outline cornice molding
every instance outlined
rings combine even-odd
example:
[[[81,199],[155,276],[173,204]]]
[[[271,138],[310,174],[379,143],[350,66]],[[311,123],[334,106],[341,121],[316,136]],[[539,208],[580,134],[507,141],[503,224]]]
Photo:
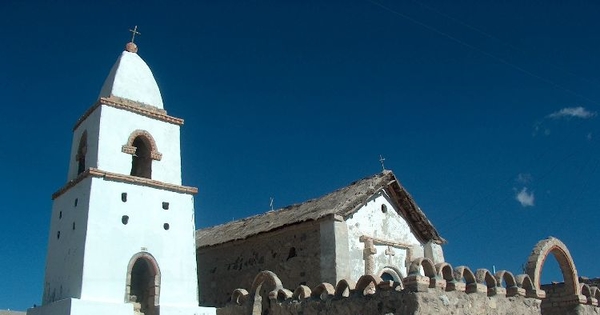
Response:
[[[120,182],[166,190],[176,192],[188,194],[197,194],[198,190],[196,187],[192,187],[172,184],[146,178],[103,171],[95,168],[89,168],[83,172],[76,178],[70,181],[52,195],[53,200],[57,198],[86,178],[91,177],[102,178],[109,181]]]
[[[135,113],[144,116],[180,126],[184,124],[184,120],[183,119],[167,115],[167,113],[164,109],[160,109],[149,105],[117,97],[112,96],[110,97],[102,97],[93,104],[78,120],[72,129],[75,130],[86,118],[90,116],[93,111],[101,105],[105,105]]]

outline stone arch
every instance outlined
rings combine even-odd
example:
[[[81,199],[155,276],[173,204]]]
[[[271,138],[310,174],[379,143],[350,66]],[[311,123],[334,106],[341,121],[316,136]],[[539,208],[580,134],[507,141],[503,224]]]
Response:
[[[382,280],[379,276],[366,274],[360,277],[356,284],[355,290],[357,293],[366,295],[374,293],[375,289],[375,288],[378,284],[382,282]]]
[[[388,281],[390,280],[397,283],[401,283],[402,281],[402,276],[400,271],[396,268],[392,266],[387,266],[383,268],[382,268],[378,274],[379,277],[384,281]]]
[[[506,292],[506,296],[510,297],[515,296],[526,296],[526,290],[519,287],[515,277],[511,272],[504,270],[499,270],[494,276],[496,279],[498,288],[503,288]],[[503,283],[505,284],[503,287]]]
[[[549,254],[553,254],[558,263],[562,273],[565,285],[565,294],[579,295],[580,291],[577,271],[569,251],[565,244],[558,239],[550,236],[549,238],[539,241],[530,254],[526,267],[526,274],[528,274],[531,279],[536,290],[540,290],[541,273],[545,262]]]
[[[341,279],[337,284],[335,289],[334,296],[335,298],[339,298],[348,297],[354,292],[356,285],[353,281],[344,279]]]
[[[594,297],[591,288],[588,284],[582,283],[580,283],[579,286],[580,291],[583,296],[585,296],[586,300],[587,300],[587,304],[593,304],[593,301]]]
[[[126,287],[126,293],[125,302],[134,303],[134,309],[144,314],[149,315],[159,314],[159,303],[161,275],[160,269],[156,260],[152,255],[146,252],[141,252],[136,254],[131,258],[127,268]]]
[[[497,282],[495,277],[492,275],[490,271],[484,268],[477,270],[475,276],[476,274],[476,279],[478,283],[486,285],[488,289],[493,288],[497,286]]]
[[[465,266],[459,266],[454,269],[454,277],[457,281],[461,281],[464,279],[465,283],[468,285],[477,283],[476,278],[472,271],[467,267]]]
[[[591,287],[592,295],[596,300],[597,301],[599,301],[598,303],[600,303],[600,290],[598,287],[594,286]]]
[[[329,283],[324,282],[313,288],[311,295],[311,297],[320,299],[324,301],[328,299],[335,294],[335,288]]]
[[[248,291],[244,289],[238,288],[233,291],[231,298],[231,302],[232,302],[237,305],[241,305],[245,304],[246,301],[248,296]]]
[[[506,288],[517,287],[517,283],[515,278],[513,274],[510,272],[506,270],[501,270],[496,272],[495,277],[497,282],[497,286],[502,286],[503,281],[506,285]]]
[[[455,281],[452,267],[449,263],[443,262],[435,265],[436,271],[437,276],[449,282]]]
[[[261,271],[255,278],[251,287],[250,295],[253,299],[252,310],[252,314],[255,315],[270,314],[270,297],[278,297],[279,290],[283,288],[281,281],[276,274],[270,271]]]
[[[311,290],[308,286],[304,285],[299,285],[293,293],[292,298],[294,300],[300,301],[301,300],[306,299],[311,297]]]
[[[291,298],[293,295],[293,293],[291,291],[284,288],[280,288],[275,291],[273,291],[269,294],[269,298],[272,300],[277,300],[278,302],[282,302],[286,300]]]
[[[155,140],[149,132],[144,130],[136,130],[130,134],[126,144],[122,146],[122,152],[132,155],[132,166],[130,175],[146,178],[151,178],[152,168],[152,160],[156,160],[160,161],[162,158],[162,154],[158,152],[157,146]]]
[[[454,277],[457,282],[461,282],[465,284],[465,292],[472,293],[479,292],[479,288],[476,277],[472,271],[468,267],[464,266],[459,266],[454,269]],[[464,278],[464,283],[463,281]]]
[[[535,288],[534,284],[529,275],[525,274],[520,274],[515,277],[517,284],[517,286],[525,290],[526,294],[527,297],[542,298],[546,296],[544,290],[538,289]]]
[[[87,143],[87,130],[85,130],[82,134],[80,138],[76,155],[77,167],[77,175],[81,174],[82,173],[86,170],[86,157],[88,148]]]
[[[487,292],[488,296],[495,295],[499,293],[506,294],[504,288],[497,288],[497,283],[496,279],[488,269],[482,268],[477,270],[475,275],[476,277],[477,283],[485,285],[487,288]]]
[[[432,260],[424,257],[420,257],[412,261],[409,267],[409,275],[421,274],[421,270],[423,273],[423,275],[432,278],[436,277],[437,272],[434,264]]]

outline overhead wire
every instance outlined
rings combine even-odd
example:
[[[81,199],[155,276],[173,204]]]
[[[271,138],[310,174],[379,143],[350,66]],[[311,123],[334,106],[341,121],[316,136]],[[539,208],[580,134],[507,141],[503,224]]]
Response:
[[[439,29],[393,9],[374,0],[365,0],[391,13],[401,17],[411,22],[447,38],[461,45],[478,52],[481,54],[493,59],[522,73],[546,83],[547,84],[581,99],[600,106],[600,102],[594,100],[563,86],[547,78],[541,76],[513,63],[473,45],[466,42]]]
[[[499,38],[479,28],[472,25],[452,16],[441,11],[431,6],[426,4],[419,0],[409,0],[414,3],[415,3],[428,10],[446,18],[475,32],[497,42],[514,50],[527,54],[529,52],[522,48],[518,47],[507,41]],[[561,67],[559,67],[554,64],[548,64],[548,66],[563,72],[568,75],[587,82],[596,85],[600,86],[600,82],[589,79],[576,74]]]
[[[555,88],[563,91],[578,98],[598,105],[600,103],[583,95],[561,85],[550,79],[541,76],[494,54],[464,41],[452,35],[437,28],[391,8],[375,0],[365,0],[391,13],[449,39],[461,45],[493,59],[522,73],[539,80]],[[486,37],[493,39],[510,48],[526,53],[525,51],[478,28],[433,8],[417,0],[410,0],[446,18]],[[496,192],[490,192],[461,212],[450,221],[445,223],[450,227],[458,222],[467,223],[478,219],[487,214],[481,212],[477,216],[472,216],[467,220],[461,220],[475,208],[479,206],[485,201],[490,200],[490,197]],[[535,177],[537,182],[542,181],[565,161],[571,158],[576,154],[574,150],[549,166],[539,177]],[[532,165],[537,165],[549,152],[553,151],[554,147],[549,147],[539,155],[531,160],[527,169],[531,168]],[[505,187],[513,186],[516,175],[513,174],[506,178],[500,186]],[[561,70],[570,75],[589,82],[596,83],[570,72],[552,65],[555,68]],[[515,197],[507,195],[494,206],[498,207]],[[598,160],[592,172],[593,175],[598,166]],[[588,177],[586,183],[590,182]],[[567,137],[563,133],[562,137]]]

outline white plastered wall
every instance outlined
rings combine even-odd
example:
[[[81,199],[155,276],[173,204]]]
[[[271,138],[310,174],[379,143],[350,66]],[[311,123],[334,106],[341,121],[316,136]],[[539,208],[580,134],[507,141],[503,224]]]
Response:
[[[125,293],[127,278],[127,268],[132,257],[137,253],[145,252],[153,256],[158,264],[161,273],[159,302],[161,306],[175,305],[193,307],[197,306],[197,277],[195,256],[194,219],[193,197],[190,195],[135,185],[108,181],[94,177],[92,185],[92,195],[90,199],[90,209],[83,275],[82,299],[123,303],[126,299]],[[169,210],[163,210],[162,202],[169,202]],[[122,193],[127,193],[127,201],[123,202],[121,198]],[[121,223],[124,215],[128,216],[127,224]],[[165,223],[169,224],[168,231],[164,227]]]
[[[85,131],[87,134],[87,149],[85,165],[86,168],[92,167],[97,168],[98,147],[100,119],[101,107],[99,106],[74,130],[70,156],[69,157],[68,181],[76,178],[78,174],[78,162],[76,158],[78,151],[81,138]]]
[[[137,130],[144,130],[150,133],[155,141],[158,152],[162,154],[162,160],[152,160],[152,179],[181,186],[180,134],[178,125],[168,123],[136,114],[125,110],[103,105],[101,109],[101,116],[100,120],[97,168],[105,171],[129,175],[131,170],[132,155],[122,152],[122,146],[126,144],[131,134]]]
[[[156,144],[158,152],[162,154],[162,160],[152,160],[152,179],[181,186],[180,130],[179,126],[143,116],[124,110],[105,105],[101,105],[92,112],[74,131],[69,166],[68,181],[77,177],[78,163],[76,157],[82,135],[87,131],[87,143],[86,168],[92,167],[105,171],[127,175],[131,172],[132,155],[122,152],[122,146],[126,144],[131,134],[137,130],[145,130],[152,136]]]
[[[91,184],[91,178],[87,178],[54,200],[50,225],[44,287],[44,292],[42,300],[43,304],[69,297],[79,298],[81,294],[81,282],[83,267],[83,255],[84,255],[89,196]]]
[[[366,201],[364,205],[352,216],[345,221],[348,227],[348,237],[351,272],[352,279],[356,279],[365,274],[365,259],[364,255],[365,243],[360,241],[361,235],[375,239],[374,245],[376,252],[373,256],[374,268],[373,272],[378,275],[386,267],[393,266],[400,274],[403,277],[407,275],[407,269],[406,262],[408,251],[405,247],[399,245],[407,245],[413,248],[422,248],[422,245],[415,236],[407,222],[398,212],[395,205],[391,201],[385,190],[381,190]],[[377,241],[385,241],[382,243],[399,244],[396,246],[390,246],[395,255],[386,255],[386,250],[389,250],[389,244],[383,244]],[[382,205],[385,205],[387,211],[382,211]],[[418,251],[411,250],[413,254]],[[413,259],[417,257],[410,257]]]

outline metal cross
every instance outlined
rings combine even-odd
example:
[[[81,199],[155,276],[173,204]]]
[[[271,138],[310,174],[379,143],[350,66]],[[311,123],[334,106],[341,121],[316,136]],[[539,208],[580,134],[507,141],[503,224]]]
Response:
[[[137,31],[137,26],[136,24],[133,30],[131,29],[128,31],[132,32],[132,37],[131,42],[134,43],[135,35],[138,34],[136,35],[141,35],[141,33]]]
[[[275,210],[273,208],[273,204],[274,198],[272,197],[270,197],[270,209],[273,210]]]
[[[380,159],[379,160],[381,164],[383,172],[384,171],[386,170],[385,167],[384,162],[385,160],[386,159],[381,156],[383,155],[380,155]]]

